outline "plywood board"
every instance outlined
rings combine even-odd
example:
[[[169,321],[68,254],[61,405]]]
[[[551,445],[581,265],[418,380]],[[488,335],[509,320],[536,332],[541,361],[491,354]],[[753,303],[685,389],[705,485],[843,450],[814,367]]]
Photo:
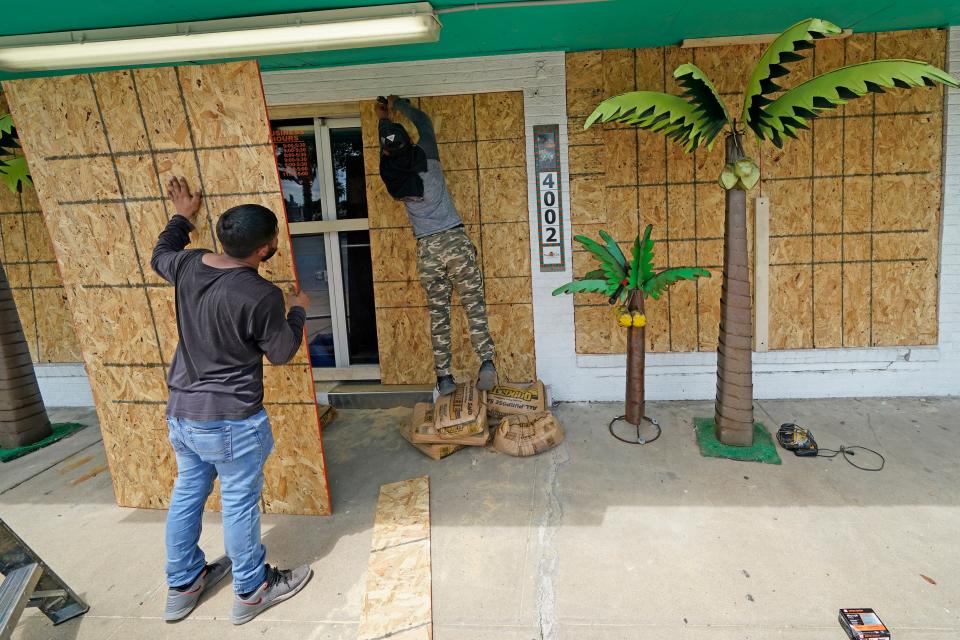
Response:
[[[4,187],[0,189],[0,256],[6,269],[15,297],[19,301],[18,309],[24,329],[29,333],[28,342],[34,363],[73,363],[81,360],[76,334],[65,313],[65,296],[52,245],[44,224],[40,205],[34,186],[24,186],[20,194],[12,193]],[[0,92],[0,116],[10,112],[5,95]]]
[[[416,102],[434,121],[441,144],[441,157],[449,191],[475,249],[484,277],[489,322],[496,347],[496,362],[501,375],[513,380],[535,379],[535,370],[526,165],[522,93],[515,92],[419,98]],[[371,225],[371,245],[378,324],[381,379],[386,384],[434,383],[435,379],[429,318],[425,296],[420,286],[416,264],[416,243],[403,206],[390,199],[370,162],[366,184]],[[453,368],[458,380],[474,376],[479,363],[467,336],[465,316],[455,294],[451,311]],[[368,155],[378,155],[372,102],[361,103],[363,133]]]
[[[378,640],[382,638],[432,638],[432,628],[429,479],[425,476],[382,486],[378,500],[365,588],[357,634],[358,640]]]
[[[897,90],[852,101],[841,109],[827,113],[780,150],[769,144],[758,150],[751,139],[749,153],[760,161],[763,178],[760,189],[771,200],[770,265],[777,271],[780,305],[771,298],[769,315],[772,349],[936,343],[938,241],[940,224],[943,120],[942,87],[929,89]],[[763,47],[730,45],[683,50],[674,47],[569,54],[567,69],[568,122],[570,129],[571,221],[575,232],[595,237],[602,228],[621,240],[630,227],[623,218],[630,189],[637,187],[637,229],[654,223],[658,263],[666,261],[664,241],[693,241],[698,265],[716,269],[716,282],[697,282],[695,303],[682,291],[659,302],[668,320],[657,319],[658,309],[648,309],[647,339],[650,350],[711,350],[715,348],[724,209],[724,193],[715,182],[723,163],[723,142],[690,156],[658,134],[638,131],[635,153],[628,144],[629,130],[617,125],[596,126],[586,133],[576,130],[598,101],[610,95],[609,89],[681,92],[671,73],[682,62],[694,62],[709,76],[735,114],[750,68],[741,61],[756,59]],[[788,88],[813,74],[880,57],[914,57],[942,66],[945,60],[946,32],[931,29],[851,36],[817,43],[816,54],[791,67],[791,75],[778,81]],[[625,342],[602,321],[600,296],[575,296],[578,353],[623,353]],[[879,279],[915,263],[923,266],[907,272],[913,291]],[[581,276],[589,260],[574,253],[574,268]],[[686,315],[695,315],[696,340],[691,342]],[[897,303],[891,291],[898,290],[911,302]],[[636,70],[632,82],[622,71],[631,66]],[[669,243],[671,252],[681,245]]]
[[[171,212],[161,189],[167,176],[182,174],[203,187],[205,196],[192,245],[217,249],[212,228],[222,209],[243,202],[256,202],[283,211],[258,69],[255,62],[105,73],[8,82],[4,85],[26,149],[64,282],[65,291],[93,389],[118,503],[124,506],[159,507],[166,506],[176,469],[166,436],[164,380],[176,338],[171,287],[149,274],[149,256],[157,235]],[[265,393],[277,444],[265,470],[264,503],[269,513],[325,514],[330,510],[312,378],[305,346],[284,371],[269,369]],[[283,230],[277,255],[260,272],[283,288],[295,284],[288,234]]]

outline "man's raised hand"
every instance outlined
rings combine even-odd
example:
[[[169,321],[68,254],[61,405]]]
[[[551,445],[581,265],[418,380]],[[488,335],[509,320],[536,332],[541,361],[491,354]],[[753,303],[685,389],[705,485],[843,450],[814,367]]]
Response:
[[[200,208],[202,195],[202,191],[199,187],[195,193],[191,194],[188,183],[184,177],[172,177],[167,180],[166,186],[167,188],[167,194],[174,206],[176,213],[186,218],[193,223]]]
[[[306,293],[299,289],[296,288],[289,291],[287,295],[287,307],[300,307],[305,310],[308,308],[310,300]]]

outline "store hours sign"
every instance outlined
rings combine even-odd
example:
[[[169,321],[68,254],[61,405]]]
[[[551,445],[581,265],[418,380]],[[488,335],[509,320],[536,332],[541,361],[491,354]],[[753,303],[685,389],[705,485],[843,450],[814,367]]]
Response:
[[[540,271],[563,271],[566,267],[564,248],[562,179],[560,165],[559,125],[537,125],[533,126],[535,162],[537,183]]]

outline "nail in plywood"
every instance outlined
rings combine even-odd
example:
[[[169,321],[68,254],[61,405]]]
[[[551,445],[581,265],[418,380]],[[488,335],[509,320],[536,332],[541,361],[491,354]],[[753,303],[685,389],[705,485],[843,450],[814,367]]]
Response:
[[[175,471],[166,433],[162,380],[175,342],[171,289],[147,276],[149,255],[164,219],[162,180],[173,172],[185,173],[204,186],[206,196],[198,223],[198,243],[214,245],[210,228],[222,206],[247,201],[262,203],[276,211],[283,211],[258,71],[255,62],[13,81],[5,84],[44,209],[45,218],[63,274],[65,289],[91,381],[119,505],[157,508],[166,504]],[[297,404],[269,405],[278,443],[268,465],[263,497],[269,512],[328,514],[329,506],[312,380],[303,349],[297,366],[267,382],[266,398],[280,397]],[[285,287],[293,282],[288,235],[282,231],[278,255],[260,272]],[[142,460],[156,461],[156,466],[143,467]]]
[[[374,640],[382,638],[422,638],[428,640],[432,635],[429,478],[424,476],[382,486],[378,501],[365,589],[357,635],[358,640]]]

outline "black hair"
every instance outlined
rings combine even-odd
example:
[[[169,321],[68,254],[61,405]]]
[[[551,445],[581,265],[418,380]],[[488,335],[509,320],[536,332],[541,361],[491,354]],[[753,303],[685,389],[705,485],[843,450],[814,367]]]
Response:
[[[244,259],[250,256],[261,247],[271,242],[278,233],[278,221],[276,215],[268,208],[255,204],[243,204],[231,208],[222,214],[218,220],[216,232],[225,253],[233,258]]]

